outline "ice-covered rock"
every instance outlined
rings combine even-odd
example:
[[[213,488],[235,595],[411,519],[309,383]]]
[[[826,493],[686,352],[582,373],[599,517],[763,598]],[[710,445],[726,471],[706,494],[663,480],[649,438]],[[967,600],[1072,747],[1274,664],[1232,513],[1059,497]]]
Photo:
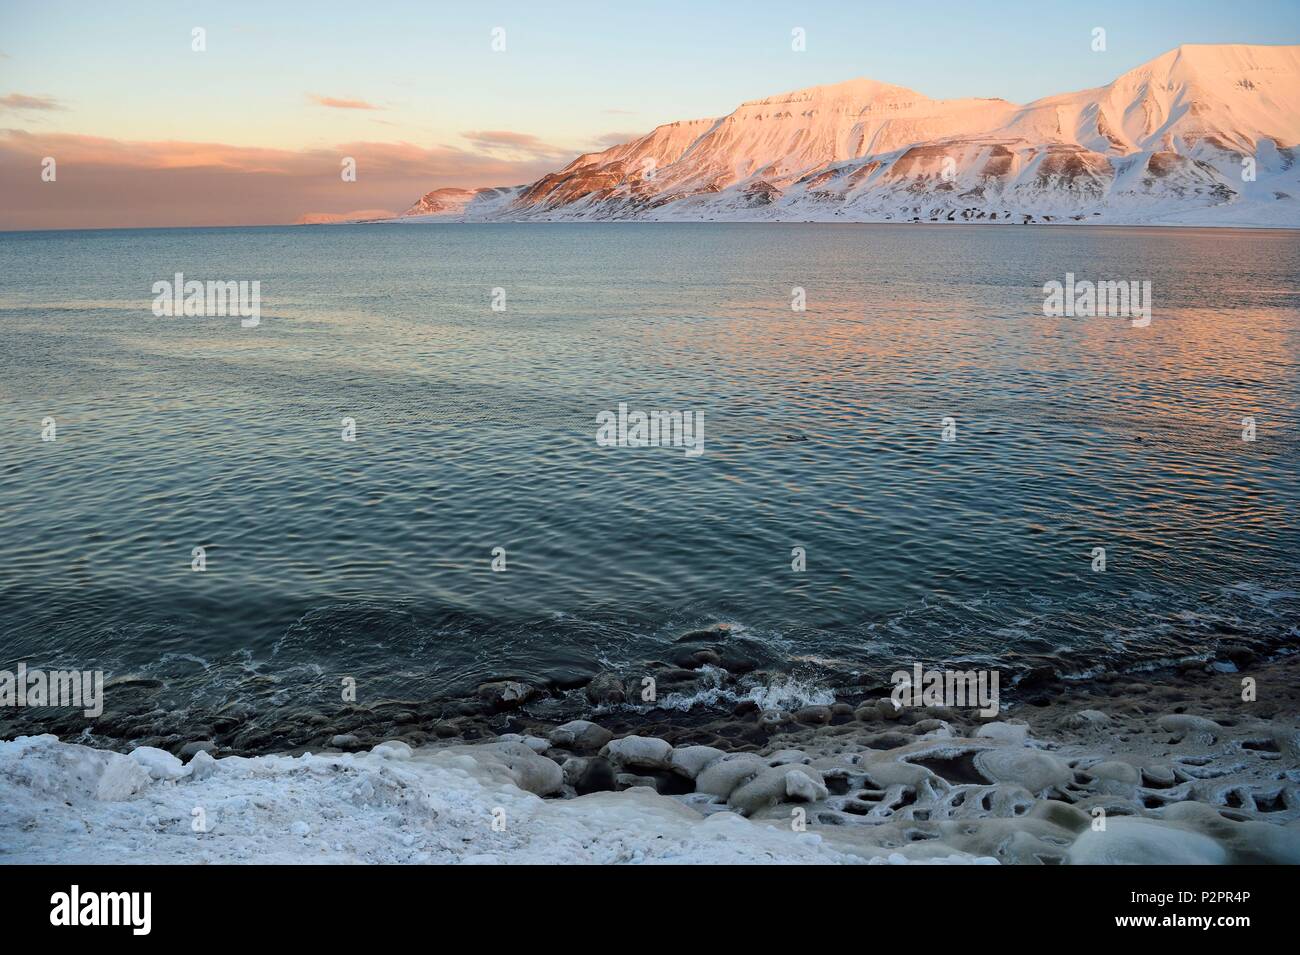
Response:
[[[829,794],[821,773],[807,765],[784,765],[766,768],[733,790],[728,797],[728,805],[732,810],[747,816],[776,803],[795,799],[801,801],[813,801],[824,798]]]
[[[1068,765],[1060,759],[1050,754],[1030,749],[1018,749],[997,747],[976,753],[973,760],[975,767],[990,781],[1016,784],[1036,795],[1041,795],[1048,789],[1065,786],[1071,782],[1072,774]]]
[[[1216,740],[1223,730],[1217,722],[1207,718],[1185,714],[1171,714],[1160,717],[1157,721],[1157,726],[1180,740],[1187,737],[1208,742]]]
[[[186,775],[186,769],[179,758],[163,750],[154,747],[142,746],[136,748],[129,754],[129,758],[144,768],[153,779],[164,780],[173,780],[178,779]]]
[[[630,736],[611,741],[600,752],[618,767],[642,767],[656,769],[670,769],[673,747],[666,741],[655,737]]]
[[[378,756],[400,760],[409,760],[412,756],[413,751],[410,745],[403,741],[397,740],[389,740],[381,743],[372,748],[371,752]]]
[[[1227,861],[1227,853],[1221,845],[1208,836],[1148,819],[1121,817],[1108,819],[1105,830],[1095,830],[1090,827],[1080,834],[1068,851],[1068,859],[1071,864],[1183,865],[1220,865]]]
[[[555,746],[580,752],[596,752],[612,739],[613,733],[593,722],[579,719],[568,722],[557,727],[549,734],[550,741]]]
[[[521,789],[539,796],[544,796],[558,792],[564,784],[563,772],[559,764],[538,754],[523,742],[513,741],[494,741],[478,745],[449,747],[448,751],[469,756],[481,767],[492,773],[495,777],[511,783]]]
[[[194,781],[202,781],[218,771],[218,762],[207,750],[201,750],[193,757],[187,765],[190,774],[190,778]]]
[[[178,754],[179,758],[183,761],[188,761],[194,756],[200,752],[206,752],[210,754],[215,754],[218,750],[217,744],[212,740],[201,740],[187,743],[183,746]]]
[[[769,768],[764,760],[746,752],[726,755],[712,762],[697,775],[696,782],[696,791],[725,798],[729,796],[735,788]]]
[[[1109,716],[1103,712],[1093,709],[1085,709],[1072,714],[1067,721],[1067,725],[1075,729],[1100,729],[1106,727],[1110,722]]]
[[[545,753],[551,748],[552,744],[549,740],[537,736],[512,733],[507,733],[498,737],[499,741],[519,742],[527,746],[535,752],[540,754]]]
[[[1029,726],[1023,723],[1016,723],[996,721],[983,724],[976,733],[976,738],[987,738],[1021,746],[1027,741],[1029,733]]]
[[[670,759],[670,765],[673,770],[689,779],[695,780],[700,773],[712,763],[726,755],[720,750],[709,746],[698,745],[675,748],[672,753]]]
[[[74,806],[90,800],[110,802],[128,799],[149,786],[153,779],[148,769],[138,761],[121,754],[74,744],[62,744],[55,736],[47,734],[33,737],[21,737],[9,742],[0,741],[0,763],[12,784],[52,800],[58,804]]]

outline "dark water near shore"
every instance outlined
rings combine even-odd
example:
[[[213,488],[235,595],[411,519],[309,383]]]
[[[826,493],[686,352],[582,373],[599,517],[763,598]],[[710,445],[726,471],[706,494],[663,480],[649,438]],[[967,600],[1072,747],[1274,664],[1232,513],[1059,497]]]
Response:
[[[1220,643],[1294,644],[1300,619],[1300,289],[1300,237],[1293,233],[1073,228],[612,224],[171,230],[0,234],[0,664],[96,669],[163,680],[169,707],[213,706],[251,696],[270,709],[337,700],[340,677],[356,677],[362,696],[420,699],[465,691],[492,677],[560,678],[657,659],[680,632],[724,620],[739,625],[770,667],[808,670],[820,685],[922,661],[978,660],[1011,667],[1043,658],[1074,674],[1213,652]],[[1148,329],[1119,318],[1043,318],[1041,284],[1069,272],[1082,278],[1151,280],[1155,313]],[[261,281],[262,325],[245,330],[236,318],[154,318],[150,286],[179,272],[188,278]],[[595,416],[622,401],[633,408],[704,412],[704,451],[597,448]],[[207,571],[190,571],[192,547],[207,548]],[[357,420],[356,443],[339,440],[343,416]],[[806,288],[807,312],[791,311],[791,287]],[[807,549],[807,572],[791,572],[793,546]],[[1245,415],[1257,418],[1258,441],[1240,440]],[[957,419],[957,441],[941,441],[943,417]],[[491,571],[492,548],[506,548],[507,571]],[[57,419],[57,441],[40,440],[44,417]],[[1090,570],[1096,546],[1107,548],[1105,573]],[[506,311],[490,309],[492,288],[506,289]]]

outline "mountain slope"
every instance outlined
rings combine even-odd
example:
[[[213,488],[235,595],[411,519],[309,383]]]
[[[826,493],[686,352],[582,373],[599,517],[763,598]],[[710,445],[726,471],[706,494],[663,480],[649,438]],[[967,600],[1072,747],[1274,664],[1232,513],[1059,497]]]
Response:
[[[997,99],[936,100],[901,87],[862,78],[746,102],[724,118],[670,123],[628,143],[579,157],[564,168],[525,186],[472,191],[438,189],[422,198],[400,221],[602,220],[1065,221],[1300,226],[1300,168],[1295,162],[1300,135],[1300,46],[1186,45],[1131,70],[1104,87],[1045,98],[1022,106]]]

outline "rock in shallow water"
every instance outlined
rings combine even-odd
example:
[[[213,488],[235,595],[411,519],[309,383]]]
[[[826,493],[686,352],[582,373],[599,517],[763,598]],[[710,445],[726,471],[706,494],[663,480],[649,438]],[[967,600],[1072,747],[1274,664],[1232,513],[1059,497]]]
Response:
[[[500,711],[516,709],[540,693],[537,689],[521,682],[508,680],[486,683],[479,686],[477,693],[480,700],[493,711]]]
[[[602,673],[595,677],[587,686],[585,692],[588,699],[594,705],[612,705],[626,702],[625,690],[622,682],[617,675],[610,673]]]

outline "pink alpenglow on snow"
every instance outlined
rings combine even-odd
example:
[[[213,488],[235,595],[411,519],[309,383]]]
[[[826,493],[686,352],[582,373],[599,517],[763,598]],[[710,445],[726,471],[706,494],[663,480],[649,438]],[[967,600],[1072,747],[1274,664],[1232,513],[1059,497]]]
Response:
[[[526,185],[472,190],[435,188],[397,221],[499,221],[544,220],[1071,222],[1190,225],[1300,227],[1300,166],[1295,163],[1300,134],[1300,46],[1184,45],[1128,72],[1104,87],[1052,96],[1022,106],[999,99],[936,100],[909,89],[863,78],[747,101],[726,117],[672,122],[632,141],[579,157],[562,169]]]

